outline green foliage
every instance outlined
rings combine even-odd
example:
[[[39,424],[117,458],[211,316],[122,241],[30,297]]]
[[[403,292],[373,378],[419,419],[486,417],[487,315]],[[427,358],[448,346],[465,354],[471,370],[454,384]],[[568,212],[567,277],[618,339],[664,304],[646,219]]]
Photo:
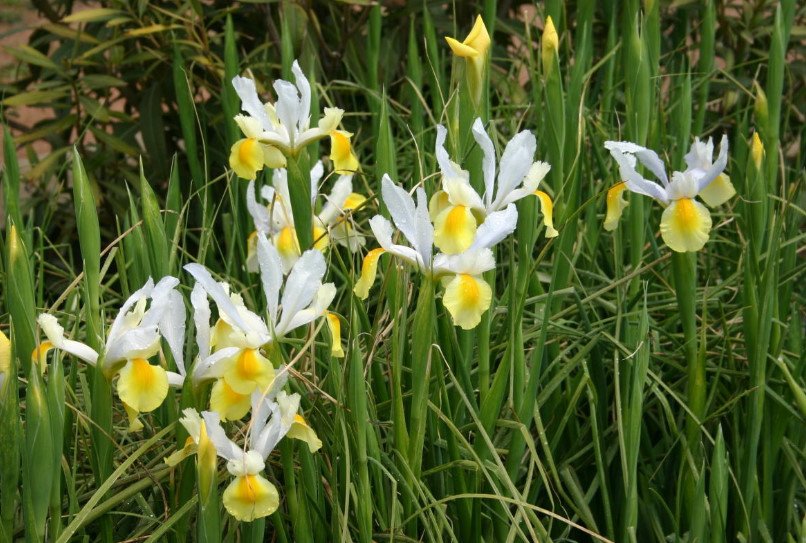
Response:
[[[0,325],[12,338],[14,361],[0,395],[0,541],[34,540],[375,541],[802,541],[806,536],[806,367],[803,363],[803,111],[806,95],[802,11],[793,1],[748,3],[740,12],[720,2],[548,2],[546,8],[510,12],[508,3],[228,2],[106,0],[72,13],[72,2],[35,1],[46,18],[25,44],[7,50],[17,64],[16,79],[0,84],[5,125]],[[535,198],[520,201],[518,230],[496,251],[497,268],[484,276],[495,292],[491,309],[471,333],[455,328],[439,299],[440,287],[383,256],[378,281],[364,303],[350,293],[361,267],[360,257],[338,246],[328,251],[329,279],[340,288],[330,310],[341,316],[346,358],[331,357],[326,335],[295,335],[275,355],[292,362],[307,421],[324,443],[315,455],[299,443],[283,442],[265,470],[282,494],[280,509],[269,518],[239,524],[220,505],[226,471],[186,462],[170,469],[162,462],[187,436],[173,424],[180,406],[206,407],[205,389],[188,386],[150,416],[141,434],[126,432],[126,414],[112,398],[114,384],[102,372],[59,353],[42,376],[29,356],[41,339],[34,320],[41,311],[56,311],[67,331],[98,350],[120,303],[150,276],[177,275],[186,262],[199,261],[234,285],[249,307],[264,310],[259,278],[243,268],[252,224],[245,207],[245,183],[228,172],[229,149],[241,134],[232,119],[240,105],[229,81],[249,69],[265,98],[298,57],[314,88],[314,117],[326,106],[341,107],[361,168],[352,182],[371,199],[352,216],[360,232],[373,239],[366,218],[384,206],[377,197],[384,172],[408,189],[421,183],[431,194],[439,182],[433,150],[435,124],[449,125],[451,155],[479,179],[481,156],[468,131],[473,116],[462,103],[463,76],[443,37],[466,35],[477,13],[484,13],[493,39],[482,115],[499,153],[513,134],[526,128],[538,136],[537,159],[551,162],[552,172],[542,186],[556,201],[557,240],[546,240]],[[728,173],[739,195],[712,212],[714,227],[704,250],[692,255],[672,254],[657,234],[661,208],[634,193],[618,230],[602,230],[606,190],[621,179],[603,144],[607,139],[645,143],[677,170],[694,136],[731,139]],[[312,148],[290,164],[291,201],[302,247],[312,243],[308,170],[328,149]],[[559,32],[559,51],[543,59],[540,39],[548,12]],[[29,130],[22,130],[22,107],[46,108],[54,113]],[[766,153],[757,166],[749,137],[756,131]],[[191,335],[184,346],[187,365],[197,354]]]

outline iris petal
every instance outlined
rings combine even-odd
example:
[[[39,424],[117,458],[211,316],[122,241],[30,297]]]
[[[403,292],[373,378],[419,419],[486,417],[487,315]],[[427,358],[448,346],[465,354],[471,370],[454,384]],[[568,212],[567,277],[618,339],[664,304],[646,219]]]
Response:
[[[707,208],[695,200],[687,198],[681,198],[672,202],[663,212],[660,227],[661,235],[665,243],[673,250],[677,252],[691,252],[700,250],[709,238],[709,233],[712,226],[712,221]]]
[[[228,512],[235,518],[240,521],[250,522],[256,519],[265,517],[276,511],[279,506],[279,495],[275,486],[260,475],[242,475],[235,478],[225,490],[223,494],[223,502]]]
[[[443,303],[451,315],[455,325],[467,330],[473,329],[479,324],[482,314],[490,308],[492,297],[492,291],[490,286],[482,279],[466,274],[459,274],[447,282],[443,299]]]

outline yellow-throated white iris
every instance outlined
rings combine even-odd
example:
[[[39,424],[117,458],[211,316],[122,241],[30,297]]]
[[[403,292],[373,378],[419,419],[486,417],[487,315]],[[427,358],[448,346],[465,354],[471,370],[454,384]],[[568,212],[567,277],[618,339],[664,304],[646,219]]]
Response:
[[[294,61],[292,69],[295,79],[295,84],[281,79],[275,81],[273,88],[278,100],[274,103],[263,103],[258,96],[254,79],[238,76],[232,79],[232,84],[241,101],[241,108],[246,114],[235,115],[235,120],[245,137],[234,144],[230,154],[230,166],[240,178],[254,179],[264,166],[275,168],[284,167],[287,157],[296,156],[298,152],[312,142],[330,137],[333,142],[334,151],[340,167],[354,171],[358,167],[347,134],[336,132],[344,111],[337,108],[325,108],[323,116],[316,127],[310,127],[311,88],[309,82],[300,68],[298,62]]]
[[[280,254],[283,264],[284,273],[288,273],[301,254],[291,208],[286,170],[278,169],[273,172],[272,186],[264,186],[261,190],[261,197],[266,203],[261,203],[257,200],[255,182],[251,180],[247,188],[247,209],[252,217],[256,229],[247,239],[247,256],[246,267],[249,272],[256,273],[258,269],[256,250],[257,232],[262,232],[269,238]],[[325,201],[319,213],[313,213],[313,247],[323,252],[333,243],[347,247],[350,251],[355,252],[364,244],[364,237],[356,231],[352,218],[351,212],[362,205],[366,199],[363,195],[353,192],[352,175],[340,175],[329,194],[323,196]],[[319,197],[319,184],[324,175],[324,166],[319,160],[310,171],[311,188],[311,205],[313,210]]]
[[[162,404],[170,387],[182,388],[185,378],[183,351],[185,324],[185,309],[181,294],[175,289],[179,282],[175,277],[166,276],[155,285],[150,278],[144,286],[129,297],[123,305],[109,330],[100,362],[103,372],[110,380],[117,377],[117,394],[123,403],[130,422],[129,429],[135,432],[143,427],[138,418],[139,413],[152,411]],[[54,316],[47,314],[40,314],[37,321],[53,347],[68,353],[92,365],[97,365],[99,358],[98,353],[88,345],[66,338],[62,327]],[[179,372],[166,371],[160,364],[152,364],[149,360],[161,352],[161,339],[167,343]]]
[[[728,149],[727,137],[723,136],[720,143],[720,151],[717,159],[713,162],[713,142],[710,137],[706,143],[697,138],[684,158],[687,166],[686,170],[672,172],[671,180],[667,177],[665,165],[654,151],[630,142],[606,141],[605,146],[619,165],[619,171],[623,181],[609,190],[607,196],[607,214],[604,227],[607,231],[615,229],[622,211],[627,204],[621,193],[626,190],[651,197],[661,203],[665,208],[661,218],[660,233],[666,245],[676,252],[692,252],[701,250],[709,238],[712,222],[708,208],[694,198],[698,196],[709,206],[713,207],[723,204],[737,193],[728,178],[723,172],[727,165]],[[660,183],[646,179],[635,170],[638,160]]]
[[[494,268],[495,262],[491,248],[514,230],[517,223],[517,211],[513,203],[508,204],[505,208],[488,214],[481,225],[476,228],[471,245],[459,254],[434,253],[435,230],[429,215],[429,205],[424,189],[417,188],[417,203],[406,190],[396,186],[386,174],[382,180],[382,197],[395,225],[411,246],[398,244],[393,241],[394,230],[391,223],[384,216],[377,215],[370,220],[371,229],[381,247],[370,251],[365,257],[360,278],[354,286],[354,293],[362,299],[366,298],[377,273],[378,260],[382,254],[388,253],[412,265],[425,275],[442,281],[446,289],[442,302],[452,317],[454,324],[465,329],[472,329],[477,325],[483,313],[489,309],[492,298],[491,288],[482,277],[483,273]]]
[[[549,195],[537,188],[550,169],[550,165],[540,161],[533,162],[536,146],[536,139],[530,131],[523,131],[515,135],[508,143],[501,158],[496,177],[496,158],[494,146],[480,119],[476,119],[472,128],[473,135],[484,155],[482,166],[484,189],[483,195],[479,195],[470,183],[469,173],[451,160],[444,146],[447,132],[443,126],[438,126],[435,152],[441,172],[441,189],[432,196],[429,209],[434,225],[434,243],[445,254],[458,254],[467,250],[473,243],[478,226],[490,215],[529,195],[537,195],[543,214],[547,238],[559,235],[553,225],[553,204]]]

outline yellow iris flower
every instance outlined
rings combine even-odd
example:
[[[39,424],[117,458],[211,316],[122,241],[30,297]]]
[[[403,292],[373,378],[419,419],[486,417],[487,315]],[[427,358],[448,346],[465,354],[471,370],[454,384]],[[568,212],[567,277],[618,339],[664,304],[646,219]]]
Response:
[[[709,206],[714,207],[723,204],[737,194],[728,176],[723,173],[727,165],[728,137],[722,136],[718,158],[713,162],[713,142],[710,137],[706,143],[696,138],[689,152],[684,157],[687,167],[686,171],[674,171],[670,181],[666,174],[665,166],[655,152],[632,143],[608,141],[604,144],[618,164],[623,181],[609,190],[607,196],[607,211],[604,227],[608,231],[616,228],[620,217],[627,203],[623,198],[623,191],[627,190],[651,197],[661,203],[665,208],[661,218],[660,233],[666,245],[676,252],[691,252],[701,250],[709,238],[712,222],[708,209],[694,198],[698,196]],[[659,180],[660,184],[646,179],[635,170],[638,161]]]

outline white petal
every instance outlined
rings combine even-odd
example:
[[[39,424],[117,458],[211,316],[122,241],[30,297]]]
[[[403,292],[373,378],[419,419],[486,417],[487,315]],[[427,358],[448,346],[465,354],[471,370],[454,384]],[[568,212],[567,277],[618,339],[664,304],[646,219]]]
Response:
[[[313,206],[318,195],[319,184],[324,174],[324,166],[321,160],[316,162],[316,163],[310,171],[311,202]]]
[[[295,329],[308,324],[318,318],[323,316],[336,294],[336,289],[334,283],[328,283],[320,286],[313,301],[310,306],[294,314],[284,327],[277,334],[283,335]]]
[[[461,274],[478,275],[495,268],[495,259],[492,250],[485,248],[480,249],[471,249],[460,254],[452,255],[446,255],[441,253],[434,259],[434,273],[438,275],[449,272],[455,274]]]
[[[183,299],[180,293],[176,290],[172,290],[167,294],[168,298],[167,306],[158,324],[159,331],[168,344],[178,369],[182,376],[186,373],[183,355],[183,350],[186,326],[185,322],[186,316],[185,308]]]
[[[509,204],[505,209],[491,213],[477,229],[475,238],[471,249],[489,248],[498,243],[514,231],[517,225],[518,213],[515,204]]]
[[[417,192],[417,202],[415,223],[416,229],[416,239],[415,248],[422,257],[423,265],[426,270],[430,267],[433,250],[433,245],[434,229],[430,219],[428,207],[428,201],[423,187],[418,187]]]
[[[523,182],[531,167],[537,144],[535,136],[529,130],[524,130],[513,137],[508,143],[501,157],[498,176],[498,182],[495,199],[489,211],[503,208],[503,202],[508,195]]]
[[[297,59],[292,64],[292,72],[295,77],[295,82],[298,89],[300,97],[298,113],[298,121],[297,125],[300,133],[307,129],[309,125],[310,116],[311,94],[311,88],[308,80],[300,68]]]
[[[184,266],[184,269],[194,277],[202,285],[209,295],[215,302],[220,312],[225,313],[228,318],[244,332],[249,331],[249,326],[240,315],[230,298],[219,283],[214,280],[207,269],[203,266],[197,263],[191,263]]]
[[[467,180],[459,178],[443,178],[442,186],[451,204],[464,206],[472,209],[476,209],[484,212],[485,206],[481,198]]]
[[[271,223],[270,215],[268,209],[263,205],[257,202],[255,190],[255,181],[250,179],[247,189],[246,201],[247,203],[247,209],[251,216],[256,230],[259,232],[269,232]]]
[[[259,233],[257,251],[263,289],[266,297],[269,316],[272,324],[277,323],[278,305],[279,295],[282,284],[283,276],[283,264],[277,249],[266,238],[262,233]]]
[[[353,192],[352,175],[340,175],[334,186],[330,193],[326,198],[326,202],[323,207],[321,212],[318,216],[323,225],[328,226],[332,226],[335,221],[343,212],[342,206],[349,195]]]
[[[377,215],[368,221],[372,230],[378,242],[386,251],[407,261],[411,264],[419,268],[424,269],[424,265],[420,256],[417,251],[409,247],[392,243],[392,237],[393,231],[391,223],[384,217],[380,215]]]
[[[702,177],[698,181],[698,192],[701,191],[706,187],[724,171],[727,166],[729,144],[727,136],[723,135],[720,142],[720,149],[718,157],[711,167],[707,169]]]
[[[143,327],[127,330],[115,338],[113,342],[107,344],[103,364],[106,368],[107,367],[123,360],[135,358],[148,358],[155,355],[159,350],[159,342],[160,336],[156,325]]]
[[[205,429],[216,450],[218,455],[227,460],[232,461],[242,460],[244,453],[235,443],[228,438],[220,423],[220,418],[218,414],[214,412],[204,411],[202,417],[205,423]]]
[[[198,412],[192,408],[187,408],[182,411],[184,416],[179,419],[180,422],[185,428],[192,439],[197,445],[200,438],[201,430],[201,425],[202,419]]]
[[[397,229],[401,231],[406,238],[411,244],[416,246],[417,237],[416,214],[416,209],[414,201],[409,193],[404,189],[394,184],[389,176],[385,174],[382,179],[382,196]]]
[[[443,178],[454,178],[469,179],[469,174],[457,166],[454,162],[450,160],[449,156],[444,146],[446,138],[447,132],[444,126],[438,124],[436,138],[435,153]]]
[[[264,128],[264,130],[271,130],[272,126],[264,107],[257,94],[255,83],[252,79],[244,77],[236,76],[232,79],[232,84],[241,101],[241,108],[254,118],[258,120]]]
[[[495,173],[495,165],[496,157],[493,143],[486,131],[480,118],[477,118],[472,126],[472,130],[474,138],[482,150],[484,157],[482,163],[485,189],[484,198],[487,208],[491,206],[494,195]]]
[[[126,319],[130,309],[141,300],[145,299],[149,297],[154,287],[153,281],[150,277],[143,286],[132,294],[124,303],[118,313],[111,327],[107,336],[107,343],[114,341],[115,337],[122,333]]]
[[[282,316],[277,326],[278,330],[288,330],[287,326],[296,313],[305,308],[312,302],[321,284],[321,280],[326,272],[326,264],[322,253],[314,249],[306,251],[295,264],[286,282],[281,300]]]
[[[277,80],[274,84],[274,88],[278,98],[275,104],[275,108],[277,116],[283,126],[287,131],[291,140],[292,144],[294,144],[298,131],[298,127],[297,123],[300,115],[300,101],[297,88],[292,84],[284,80]]]
[[[216,351],[216,352],[204,358],[199,358],[193,370],[192,378],[194,383],[198,383],[208,379],[218,378],[222,376],[226,370],[224,362],[238,355],[243,350],[238,347],[227,347]]]
[[[668,203],[668,196],[664,188],[654,182],[644,179],[635,169],[635,159],[630,155],[626,155],[614,148],[610,150],[611,154],[618,164],[621,178],[623,179],[630,191],[651,197],[663,203]]]
[[[200,360],[206,358],[210,352],[210,321],[211,313],[206,291],[204,289],[201,284],[197,282],[192,290],[190,299],[194,311],[193,316],[195,327],[195,332],[198,351],[198,356]]]

